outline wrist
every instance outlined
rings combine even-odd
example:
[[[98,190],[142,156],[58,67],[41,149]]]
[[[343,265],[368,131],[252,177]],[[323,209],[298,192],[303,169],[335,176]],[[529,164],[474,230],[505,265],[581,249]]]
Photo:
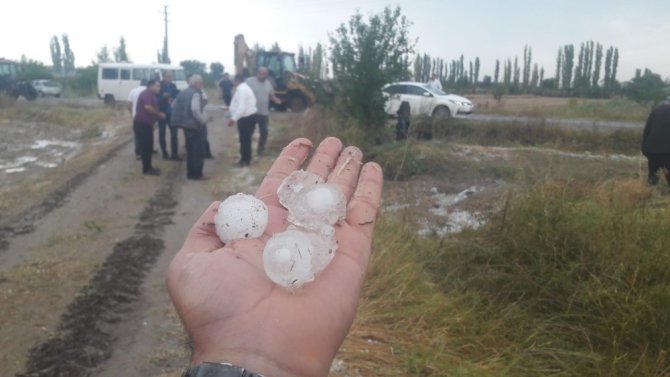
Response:
[[[226,349],[218,352],[199,352],[195,349],[191,361],[191,366],[196,366],[200,364],[208,362],[213,363],[228,363],[245,369],[251,372],[262,375],[266,377],[298,377],[302,376],[306,377],[323,376],[327,376],[330,365],[321,373],[315,371],[321,368],[313,368],[306,365],[300,365],[296,364],[292,365],[290,369],[277,363],[274,359],[255,350],[246,351],[237,349],[233,350]]]

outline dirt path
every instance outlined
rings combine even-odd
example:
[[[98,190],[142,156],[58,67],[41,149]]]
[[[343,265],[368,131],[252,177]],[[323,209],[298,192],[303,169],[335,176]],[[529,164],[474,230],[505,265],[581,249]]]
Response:
[[[214,193],[220,192],[219,181],[194,182],[185,180],[184,163],[157,160],[155,164],[164,171],[159,178],[142,176],[133,155],[132,144],[128,144],[90,174],[83,183],[71,192],[61,207],[55,209],[36,222],[32,233],[10,237],[6,250],[0,253],[0,304],[0,376],[22,375],[31,376],[81,376],[90,375],[117,376],[121,372],[128,376],[178,375],[189,360],[183,334],[164,287],[165,272],[170,260],[179,248],[187,231],[201,212],[214,198]],[[205,162],[205,174],[219,178],[228,175],[237,152],[236,130],[224,126],[222,112],[214,111],[215,120],[210,125],[209,139],[216,158]],[[235,175],[246,175],[245,171],[236,171]]]

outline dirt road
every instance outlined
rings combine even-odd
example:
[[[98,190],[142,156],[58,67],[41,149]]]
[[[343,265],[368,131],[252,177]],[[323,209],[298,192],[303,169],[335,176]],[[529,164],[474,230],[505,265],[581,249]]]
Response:
[[[0,252],[0,318],[0,376],[119,376],[144,376],[179,375],[188,362],[188,352],[183,334],[164,287],[165,272],[170,260],[180,247],[187,231],[201,213],[221,190],[226,190],[226,181],[235,181],[236,189],[251,189],[260,177],[254,177],[254,169],[232,169],[238,150],[235,129],[224,126],[223,112],[210,108],[215,120],[209,124],[209,139],[216,159],[206,160],[205,174],[214,177],[211,181],[197,182],[185,180],[185,163],[157,160],[155,164],[164,171],[160,177],[146,177],[140,174],[139,162],[134,159],[132,143],[127,144],[104,163],[96,167],[81,184],[68,195],[65,202],[35,222],[33,232],[9,237],[6,250]]]

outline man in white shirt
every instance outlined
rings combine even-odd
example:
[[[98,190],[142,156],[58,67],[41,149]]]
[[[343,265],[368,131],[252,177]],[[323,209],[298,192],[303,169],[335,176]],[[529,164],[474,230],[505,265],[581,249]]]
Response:
[[[228,124],[231,127],[237,123],[240,145],[240,153],[241,157],[237,165],[240,167],[249,166],[251,159],[251,143],[256,121],[257,105],[257,100],[251,88],[245,83],[243,75],[236,75],[234,79],[234,94],[229,109],[231,118]]]
[[[146,89],[146,85],[147,81],[146,79],[142,79],[139,86],[131,90],[129,94],[128,100],[127,107],[132,116],[132,119],[135,119],[137,101],[141,93]],[[136,159],[138,160],[142,157],[140,156],[139,141],[136,135],[134,139],[135,151]]]
[[[439,79],[438,80],[436,76],[434,73],[431,77],[431,78],[427,83],[430,87],[435,89],[442,90],[442,86]]]

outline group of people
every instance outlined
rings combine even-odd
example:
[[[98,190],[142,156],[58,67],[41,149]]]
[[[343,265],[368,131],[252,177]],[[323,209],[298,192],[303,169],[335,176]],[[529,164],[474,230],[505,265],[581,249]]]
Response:
[[[245,79],[243,75],[235,75],[231,85],[226,83],[226,77],[221,81],[222,95],[225,104],[224,109],[228,111],[230,116],[228,126],[232,127],[237,125],[240,148],[240,159],[236,165],[241,167],[249,166],[252,158],[252,136],[258,123],[260,134],[257,149],[257,157],[263,157],[268,135],[270,102],[280,105],[281,101],[275,94],[273,87],[268,78],[269,74],[267,68],[259,67],[256,76]]]
[[[165,72],[162,79],[156,78],[142,81],[141,85],[130,92],[128,100],[128,109],[132,115],[135,138],[135,154],[137,159],[142,161],[142,172],[146,175],[160,175],[160,170],[152,166],[152,156],[155,152],[153,134],[154,125],[158,122],[160,151],[165,160],[181,161],[179,154],[179,128],[183,129],[186,149],[187,179],[202,180],[209,178],[203,175],[204,159],[213,157],[208,140],[207,121],[205,110],[207,99],[201,75],[192,75],[189,79],[189,85],[187,89],[179,91],[173,82],[171,73]],[[270,102],[280,103],[268,78],[269,74],[267,68],[260,67],[256,76],[246,79],[241,75],[236,75],[232,81],[227,73],[219,83],[222,91],[223,107],[229,114],[228,126],[232,127],[236,125],[238,130],[241,156],[236,165],[240,167],[249,166],[252,158],[252,136],[258,123],[260,134],[257,150],[258,158],[264,155],[268,134]],[[168,130],[170,135],[170,152],[169,154],[166,141]]]

